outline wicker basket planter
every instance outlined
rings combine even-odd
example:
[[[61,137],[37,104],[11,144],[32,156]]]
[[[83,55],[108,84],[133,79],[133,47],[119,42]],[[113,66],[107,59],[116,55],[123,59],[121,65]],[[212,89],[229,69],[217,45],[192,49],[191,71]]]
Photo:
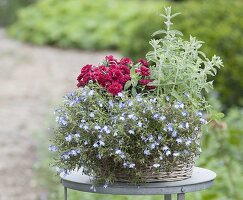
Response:
[[[160,169],[160,171],[158,172],[153,172],[150,167],[150,169],[145,169],[143,172],[142,179],[146,182],[148,183],[153,182],[165,182],[178,181],[186,179],[191,177],[192,175],[193,169],[195,162],[195,161],[194,157],[190,157],[187,162],[177,162],[171,171],[168,171]],[[117,181],[121,182],[125,182],[130,183],[131,181],[130,176],[125,174],[119,173],[119,171],[116,175]]]

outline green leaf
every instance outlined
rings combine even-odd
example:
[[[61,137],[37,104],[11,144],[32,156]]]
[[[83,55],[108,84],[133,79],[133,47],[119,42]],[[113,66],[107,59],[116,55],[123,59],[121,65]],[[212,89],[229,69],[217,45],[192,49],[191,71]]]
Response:
[[[154,80],[156,81],[153,81],[147,84],[149,86],[157,86],[158,85],[158,81]]]
[[[170,18],[173,18],[181,14],[182,13],[176,13],[172,15],[171,14]]]
[[[127,81],[124,87],[124,90],[127,90],[131,85],[132,84],[131,81]]]
[[[135,96],[137,95],[137,92],[135,88],[133,86],[132,91],[132,95]]]
[[[217,110],[212,110],[210,114],[210,119],[213,120],[217,121],[221,120],[224,116],[224,113],[216,111]]]
[[[171,95],[177,99],[177,100],[181,98],[180,97],[178,93],[174,90],[174,91],[171,92]]]
[[[216,116],[218,119],[222,119],[225,115],[223,114],[225,113],[220,112],[216,113],[215,117]]]
[[[132,83],[133,87],[136,87],[138,83],[137,77],[133,77],[135,78],[132,80]]]
[[[168,32],[164,30],[159,30],[155,32],[152,34],[152,38],[153,37],[160,34],[166,34]]]
[[[175,30],[168,31],[170,32],[168,33],[173,34],[183,36],[183,33],[179,31]]]

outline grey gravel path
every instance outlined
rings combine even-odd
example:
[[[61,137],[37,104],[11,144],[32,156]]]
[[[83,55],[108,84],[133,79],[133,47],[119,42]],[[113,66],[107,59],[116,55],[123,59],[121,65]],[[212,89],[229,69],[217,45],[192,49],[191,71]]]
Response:
[[[76,76],[81,66],[87,63],[99,63],[105,55],[109,55],[109,52],[98,53],[82,52],[74,50],[64,50],[48,47],[37,47],[21,43],[7,38],[4,30],[0,30],[0,200],[38,200],[42,193],[35,179],[35,174],[33,166],[37,159],[37,154],[36,149],[37,143],[33,137],[33,133],[43,129],[43,124],[48,116],[52,113],[52,108],[57,103],[64,93],[75,88],[76,82]]]

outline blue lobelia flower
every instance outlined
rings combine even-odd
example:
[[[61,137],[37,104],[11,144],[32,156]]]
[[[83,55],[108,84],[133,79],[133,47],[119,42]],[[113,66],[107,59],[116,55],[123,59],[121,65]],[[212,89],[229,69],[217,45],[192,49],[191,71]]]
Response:
[[[48,148],[49,151],[56,152],[58,151],[58,147],[54,146],[55,145],[50,145]]]
[[[102,130],[107,134],[109,134],[111,131],[109,127],[105,125]]]
[[[118,155],[122,154],[122,151],[120,149],[116,149],[115,152],[115,154],[119,154]]]
[[[153,116],[154,119],[158,119],[159,118],[159,114],[155,113]]]
[[[68,122],[67,119],[68,118],[64,116],[60,116],[56,118],[56,121],[62,126],[67,126]]]
[[[129,107],[133,106],[133,101],[129,100],[128,101],[127,103]]]
[[[175,157],[179,156],[181,154],[178,152],[174,152],[173,155]]]
[[[173,123],[170,123],[166,125],[166,129],[171,132],[174,130],[173,125]]]
[[[165,153],[167,157],[168,156],[171,155],[171,151],[169,150],[168,149]]]
[[[100,130],[101,128],[101,126],[97,125],[95,125],[94,128],[96,130]]]
[[[65,153],[61,155],[61,159],[66,160],[68,160],[70,157],[68,153]]]
[[[176,130],[175,129],[172,133],[172,137],[175,137],[173,138],[177,137],[177,135],[178,131]]]
[[[141,102],[142,100],[141,95],[139,94],[137,95],[136,96],[136,100],[137,102]]]
[[[140,120],[137,125],[139,126],[137,127],[142,127],[143,125],[143,124]]]
[[[151,104],[152,103],[156,103],[157,102],[157,98],[152,98],[154,99],[150,99]]]
[[[80,133],[77,133],[75,134],[74,135],[75,138],[80,138]]]
[[[135,163],[130,163],[128,167],[131,168],[135,168]]]
[[[100,140],[99,143],[100,146],[105,146],[105,145],[104,141]]]
[[[150,155],[151,154],[149,150],[147,149],[144,150],[144,155]]]
[[[124,108],[125,106],[125,104],[121,102],[120,101],[118,107],[120,108]]]
[[[187,98],[191,97],[190,96],[188,93],[184,93],[184,96]]]
[[[114,102],[110,100],[108,101],[109,107],[113,108],[114,106]]]
[[[181,144],[183,142],[182,138],[177,138],[176,141],[177,143]]]
[[[89,131],[89,126],[88,125],[84,125],[83,128],[83,129],[87,131],[88,129]]]
[[[92,118],[94,118],[95,114],[94,116],[94,113],[90,113],[89,116]]]
[[[93,96],[94,94],[94,90],[90,90],[88,94],[89,96]]]
[[[124,121],[125,119],[122,115],[120,118],[121,121]]]
[[[196,116],[201,117],[203,116],[203,113],[201,111],[197,111],[196,114]]]
[[[124,96],[122,92],[120,92],[116,95],[121,98]]]
[[[192,142],[192,140],[190,139],[186,139],[186,143],[185,141],[186,146],[189,146]]]
[[[164,146],[162,149],[165,151],[169,150],[169,147],[168,146]]]
[[[64,170],[62,168],[56,167],[55,169],[58,174],[62,173]]]
[[[93,145],[93,147],[97,148],[98,147],[99,147],[98,141],[97,143],[96,141]]]
[[[157,168],[160,167],[160,164],[156,163],[157,164],[153,164],[153,167]]]
[[[208,123],[206,119],[202,118],[200,118],[199,121],[203,124],[207,124]]]
[[[77,154],[76,150],[71,150],[69,153],[69,155],[76,156],[78,153]]]
[[[187,116],[188,114],[186,110],[183,110],[181,113],[182,116]]]
[[[153,134],[150,134],[148,138],[148,139],[150,142],[154,140],[154,138]]]
[[[70,134],[66,136],[65,139],[67,142],[71,142],[73,137],[72,136],[71,134]]]
[[[188,122],[184,122],[183,121],[182,126],[184,129],[188,129],[189,127],[189,123]]]
[[[156,147],[156,143],[152,143],[150,146],[151,149],[155,149]]]
[[[166,118],[163,114],[162,117],[161,115],[159,119],[162,121],[165,121],[166,119]]]
[[[184,108],[184,104],[181,102],[179,101],[175,103],[174,107],[177,109],[182,108],[183,109]]]

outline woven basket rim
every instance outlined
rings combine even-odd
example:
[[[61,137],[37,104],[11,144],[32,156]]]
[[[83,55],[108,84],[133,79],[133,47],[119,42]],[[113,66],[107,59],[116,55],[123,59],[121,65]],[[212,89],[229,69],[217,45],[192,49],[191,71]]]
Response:
[[[161,170],[157,172],[153,172],[152,173],[151,168],[145,169],[143,174],[142,174],[141,178],[145,180],[145,182],[166,182],[183,180],[191,177],[195,162],[195,159],[193,155],[187,162],[183,162],[177,163],[177,165],[173,167],[174,168],[170,171],[163,171],[163,169],[159,169]],[[116,173],[116,178],[118,182],[125,182],[129,183],[131,182],[130,180],[131,178],[129,174],[126,174]]]

